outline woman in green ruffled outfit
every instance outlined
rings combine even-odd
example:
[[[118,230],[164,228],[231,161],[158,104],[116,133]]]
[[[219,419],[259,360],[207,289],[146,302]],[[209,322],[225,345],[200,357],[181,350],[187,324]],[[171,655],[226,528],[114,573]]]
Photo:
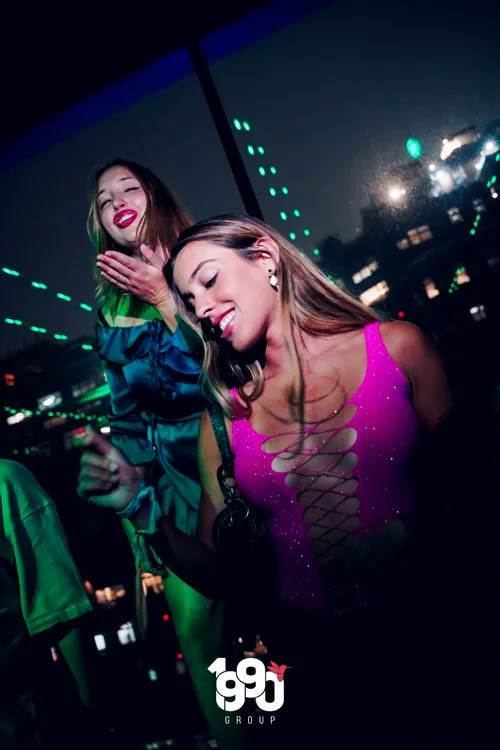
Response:
[[[182,230],[191,224],[190,218],[165,184],[152,171],[132,162],[118,159],[100,168],[94,175],[90,198],[89,232],[97,253],[98,296],[101,304],[97,326],[96,351],[103,361],[111,396],[109,416],[111,443],[129,460],[131,477],[144,476],[153,481],[163,509],[181,530],[190,535],[195,533],[201,494],[198,472],[197,447],[200,417],[206,405],[198,384],[202,355],[192,334],[177,320],[173,300],[162,271],[171,247]],[[170,572],[166,572],[165,591],[181,649],[186,659],[200,705],[221,748],[242,747],[242,740],[224,721],[225,714],[217,707],[214,677],[207,668],[223,651],[223,631],[220,613],[209,615],[211,603]],[[83,453],[78,494],[98,504],[107,505],[110,496],[118,492],[119,470],[116,466],[116,483],[102,470],[107,459],[89,449]],[[154,573],[162,572],[161,561],[155,558],[142,537],[136,536],[131,523],[124,521],[127,533],[138,555],[138,562],[142,568]]]

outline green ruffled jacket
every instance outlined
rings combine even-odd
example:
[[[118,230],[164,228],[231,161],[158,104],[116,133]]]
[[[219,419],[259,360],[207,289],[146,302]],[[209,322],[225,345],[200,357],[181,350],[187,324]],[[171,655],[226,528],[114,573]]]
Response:
[[[121,451],[132,465],[145,465],[149,467],[149,475],[156,487],[156,497],[163,510],[179,529],[190,535],[195,534],[201,494],[197,455],[197,444],[201,414],[207,406],[199,384],[202,354],[189,330],[181,322],[172,334],[162,319],[157,318],[129,327],[110,327],[100,312],[96,328],[95,350],[103,362],[111,397],[109,416],[111,442]],[[159,567],[142,537],[138,538],[138,551],[143,560],[138,561],[142,568],[158,573]]]

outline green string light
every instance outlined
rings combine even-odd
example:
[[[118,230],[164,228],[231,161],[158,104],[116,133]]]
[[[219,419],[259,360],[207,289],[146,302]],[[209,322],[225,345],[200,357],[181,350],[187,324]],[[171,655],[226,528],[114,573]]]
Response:
[[[314,255],[318,256],[320,253],[319,249],[315,248],[313,251]]]
[[[21,326],[23,325],[22,321],[16,319],[6,318],[4,319],[6,323],[16,325]]]
[[[84,350],[92,351],[93,349],[92,345],[88,344],[83,344],[82,347],[83,351]]]
[[[13,269],[3,267],[1,270],[8,275],[16,277],[22,277],[23,274]],[[31,286],[35,288],[47,291],[48,287],[45,283],[36,281],[31,281]],[[68,302],[73,301],[71,297],[65,294],[57,292],[56,294],[57,298]],[[80,303],[81,308],[87,311],[92,311],[93,308],[91,306],[84,303]]]
[[[276,175],[277,171],[276,167],[272,166],[265,167],[261,164],[258,169],[260,175],[265,177],[268,171],[272,175]],[[251,128],[250,125],[245,121],[240,122],[239,120],[235,119],[233,121],[234,126],[238,130],[244,129],[250,132]],[[265,151],[263,146],[254,147],[247,144],[248,153],[253,156],[257,153],[263,155]],[[269,187],[269,194],[273,197],[277,197],[277,190],[273,187]],[[284,221],[288,219],[288,214],[284,211],[280,211],[280,218]],[[283,195],[289,195],[289,190],[286,186],[282,186],[281,191]],[[292,241],[296,241],[297,237],[296,232],[291,232],[289,236]],[[309,237],[311,233],[308,228],[304,228],[303,231],[305,237]],[[296,218],[300,218],[301,214],[299,210],[295,209],[293,213]],[[315,249],[314,254],[319,256],[319,250]],[[304,257],[304,253],[302,251],[299,256]]]

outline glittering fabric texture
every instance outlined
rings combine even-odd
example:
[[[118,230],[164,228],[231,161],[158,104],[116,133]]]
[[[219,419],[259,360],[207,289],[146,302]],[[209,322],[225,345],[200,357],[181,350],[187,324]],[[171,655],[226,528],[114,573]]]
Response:
[[[378,322],[364,327],[368,367],[361,386],[339,411],[306,428],[305,439],[301,442],[296,431],[273,436],[257,434],[246,419],[234,420],[232,428],[236,481],[242,493],[272,514],[268,525],[279,562],[279,587],[282,600],[305,609],[343,614],[367,603],[373,596],[377,570],[387,571],[387,561],[392,553],[397,566],[397,550],[405,536],[405,522],[413,512],[414,489],[408,474],[408,465],[418,437],[418,421],[411,404],[409,383],[387,351],[381,336]]]

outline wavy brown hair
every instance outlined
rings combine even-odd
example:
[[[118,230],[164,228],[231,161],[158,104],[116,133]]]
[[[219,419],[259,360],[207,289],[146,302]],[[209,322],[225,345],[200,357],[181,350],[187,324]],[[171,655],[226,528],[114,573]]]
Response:
[[[89,237],[96,250],[96,255],[111,249],[130,255],[129,250],[117,245],[105,231],[100,221],[97,197],[99,180],[105,172],[114,167],[124,167],[138,180],[145,192],[147,199],[147,207],[138,229],[139,242],[156,250],[160,246],[163,250],[165,261],[169,258],[171,249],[181,232],[194,223],[187,211],[176,198],[171,190],[157,175],[147,168],[132,161],[117,158],[94,170],[92,175],[89,190],[89,200],[90,206],[87,225]],[[96,296],[99,304],[115,316],[124,293],[117,287],[103,279],[98,267],[94,265],[94,277],[96,281]],[[129,312],[132,316],[138,316],[147,307],[147,303],[135,297],[131,297]]]
[[[195,241],[208,241],[235,251],[240,257],[251,260],[262,252],[254,245],[260,237],[267,237],[276,243],[280,256],[276,274],[278,279],[280,310],[285,341],[294,365],[293,378],[289,393],[290,404],[303,425],[304,407],[304,392],[303,373],[295,337],[296,329],[314,337],[319,337],[356,330],[380,319],[376,313],[336,286],[307,257],[301,257],[299,250],[271,227],[259,220],[243,214],[233,213],[214,217],[200,222],[184,231],[171,251],[170,259],[163,272],[175,296],[180,313],[195,329],[204,341],[203,385],[231,415],[235,415],[235,406],[226,381],[237,379],[238,394],[246,407],[246,416],[251,413],[251,403],[263,392],[264,380],[261,359],[256,351],[239,353],[219,339],[187,309],[173,282],[173,276],[176,258],[186,246]],[[242,387],[249,382],[253,384],[248,394]]]

